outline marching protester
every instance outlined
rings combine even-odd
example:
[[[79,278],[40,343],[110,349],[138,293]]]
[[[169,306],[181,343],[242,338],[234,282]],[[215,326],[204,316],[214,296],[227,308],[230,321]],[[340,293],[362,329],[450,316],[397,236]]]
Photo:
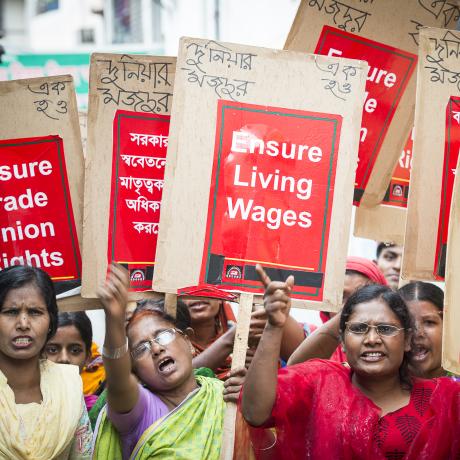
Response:
[[[255,356],[248,371],[242,397],[243,416],[253,426],[276,427],[277,438],[272,450],[275,459],[319,458],[348,459],[368,459],[403,458],[408,460],[457,458],[460,454],[460,385],[445,378],[426,380],[411,377],[408,371],[410,346],[413,323],[406,305],[398,293],[379,285],[365,286],[350,297],[345,304],[340,317],[340,334],[347,353],[349,366],[326,360],[314,360],[277,370],[277,360],[283,328],[290,308],[290,296],[294,280],[291,275],[285,282],[272,282],[259,265],[257,269],[265,288],[264,304],[268,315],[268,321]]]
[[[107,406],[106,417],[119,433],[119,439],[115,438],[104,422],[105,412],[101,414],[96,433],[95,458],[128,458],[137,459],[173,457],[178,458],[194,458],[219,459],[221,446],[224,400],[236,400],[241,384],[238,371],[233,380],[229,379],[227,387],[217,379],[194,375],[192,364],[193,351],[191,343],[185,332],[177,327],[174,319],[163,310],[152,307],[135,311],[125,331],[125,312],[129,282],[127,272],[119,266],[112,265],[107,281],[99,291],[106,315],[106,335],[103,350],[103,356],[107,379]]]
[[[393,243],[379,242],[376,251],[376,264],[382,272],[386,279],[389,286],[393,289],[398,289],[399,285],[401,265],[402,261],[403,247]]]
[[[340,344],[340,336],[339,332],[340,322],[340,314],[332,314],[328,312],[321,312],[320,315],[324,324],[308,337],[304,341],[292,354],[288,362],[289,365],[297,364],[312,358],[318,358],[331,359],[340,362],[346,362],[347,358]],[[367,285],[374,284],[387,285],[386,279],[375,263],[365,258],[353,256],[348,256],[346,263],[346,269],[343,292],[342,305],[346,302],[350,296],[360,288]]]
[[[55,334],[58,321],[58,313],[53,283],[47,274],[40,269],[27,266],[14,266],[0,270],[0,408],[0,457],[10,460],[42,460],[87,459],[91,458],[91,444],[92,434],[82,394],[82,384],[77,367],[53,363],[42,356],[47,340]]]

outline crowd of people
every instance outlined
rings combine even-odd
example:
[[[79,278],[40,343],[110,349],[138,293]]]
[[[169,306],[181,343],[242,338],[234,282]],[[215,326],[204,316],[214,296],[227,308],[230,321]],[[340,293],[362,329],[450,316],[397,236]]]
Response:
[[[291,290],[296,280],[271,281],[261,266],[256,267],[265,292],[263,306],[252,313],[245,367],[231,366],[236,319],[228,301],[204,294],[195,298],[179,297],[175,316],[170,316],[163,300],[139,300],[133,310],[128,307],[129,276],[124,268],[113,264],[98,294],[104,307],[106,327],[104,345],[100,351],[94,342],[91,322],[85,312],[58,312],[53,282],[43,270],[27,266],[13,266],[0,272],[0,458],[11,460],[88,459],[220,459],[226,401],[238,404],[234,459],[460,459],[460,386],[457,377],[442,369],[443,292],[437,285],[418,281],[399,287],[402,248],[392,244],[379,243],[375,261],[353,256],[347,259],[342,308],[339,313],[321,312],[322,326],[298,323],[290,314]]]

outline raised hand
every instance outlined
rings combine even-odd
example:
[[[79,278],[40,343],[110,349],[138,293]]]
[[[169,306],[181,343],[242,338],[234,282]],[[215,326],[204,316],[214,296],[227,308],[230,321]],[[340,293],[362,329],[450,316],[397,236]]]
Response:
[[[285,282],[271,280],[261,265],[257,264],[256,266],[256,270],[265,289],[264,298],[264,307],[268,317],[268,322],[271,326],[276,327],[283,328],[289,315],[289,312],[291,304],[291,292],[294,285],[294,278],[291,274]]]
[[[128,296],[129,280],[129,275],[127,270],[118,264],[111,264],[109,268],[107,278],[103,285],[100,286],[97,293],[103,305],[106,314],[123,319],[124,321]]]

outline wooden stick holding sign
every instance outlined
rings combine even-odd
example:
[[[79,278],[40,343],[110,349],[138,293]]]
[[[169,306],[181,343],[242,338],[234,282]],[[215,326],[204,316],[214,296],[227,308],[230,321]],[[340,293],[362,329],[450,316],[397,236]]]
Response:
[[[250,293],[241,293],[239,298],[238,319],[235,336],[231,369],[232,371],[245,366],[246,354],[247,352],[251,315],[254,295]],[[235,436],[235,427],[237,411],[237,403],[227,402],[223,427],[223,435],[221,453],[221,460],[233,460]]]
[[[450,213],[449,232],[447,244],[447,253],[445,283],[445,294],[443,318],[443,335],[442,358],[442,367],[446,370],[460,376],[460,336],[458,332],[458,326],[460,323],[460,271],[458,267],[458,263],[460,252],[460,180],[458,174],[456,174]],[[459,163],[457,163],[456,171],[459,172]]]

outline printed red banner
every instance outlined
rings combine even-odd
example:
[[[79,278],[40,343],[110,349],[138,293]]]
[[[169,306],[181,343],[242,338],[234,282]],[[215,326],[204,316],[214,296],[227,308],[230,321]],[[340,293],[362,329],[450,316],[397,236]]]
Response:
[[[215,147],[205,241],[200,278],[200,283],[216,284],[228,289],[249,292],[262,292],[255,268],[256,263],[262,264],[273,280],[285,280],[290,273],[295,276],[294,297],[318,301],[322,300],[337,159],[342,116],[224,101],[220,100],[218,106]]]
[[[384,205],[396,207],[407,208],[407,204],[410,180],[410,175],[412,163],[413,135],[413,129],[412,129],[393,173],[391,181],[385,196],[382,202]]]
[[[369,63],[366,88],[366,99],[363,110],[363,116],[360,137],[359,159],[356,174],[355,185],[354,204],[359,205],[361,199],[390,124],[400,100],[414,71],[417,60],[417,56],[399,49],[374,41],[328,26],[324,26],[315,50],[316,54],[364,60]],[[335,70],[331,67],[331,75]]]
[[[2,185],[0,190],[0,235],[1,247],[0,269],[14,265],[29,265],[41,268],[47,272],[55,281],[74,280],[81,278],[81,260],[70,195],[65,160],[63,142],[59,136],[40,137],[4,140],[0,141],[0,181]]]
[[[170,120],[170,116],[118,110],[114,118],[113,133],[113,153],[111,199],[108,243],[108,261],[123,264],[130,270],[131,288],[135,290],[151,289],[160,215]]]
[[[445,276],[446,255],[450,212],[454,183],[460,147],[460,97],[450,97],[446,111],[446,125],[445,144],[443,168],[443,176],[441,194],[441,202],[438,226],[436,250],[434,273],[437,279],[443,280]]]

